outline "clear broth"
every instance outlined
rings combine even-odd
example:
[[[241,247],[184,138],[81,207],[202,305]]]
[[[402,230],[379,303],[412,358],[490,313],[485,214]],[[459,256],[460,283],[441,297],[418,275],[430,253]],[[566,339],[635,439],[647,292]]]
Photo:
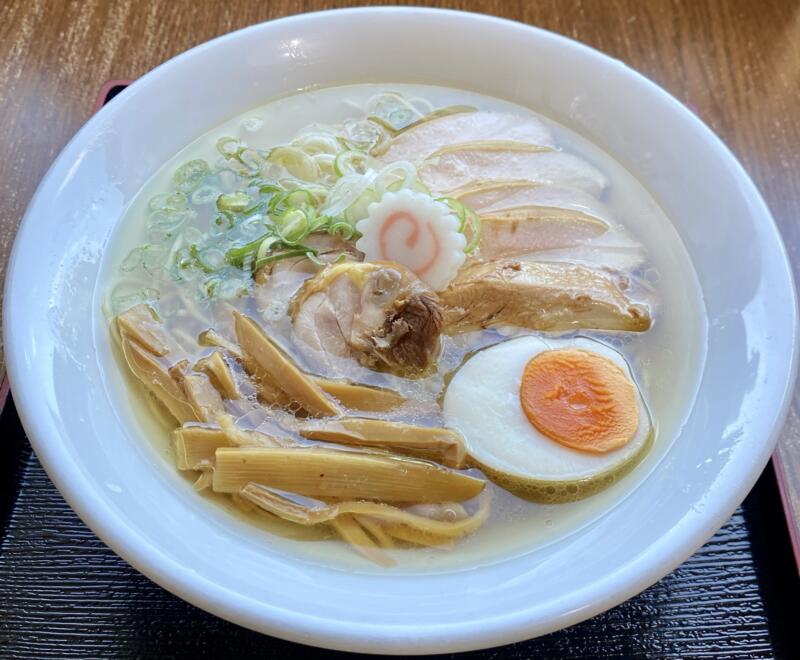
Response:
[[[166,162],[137,195],[114,236],[104,266],[107,281],[116,284],[131,278],[119,273],[119,265],[131,249],[144,241],[147,204],[150,197],[169,189],[171,176],[177,166],[191,159],[216,155],[215,142],[222,136],[239,137],[249,145],[260,147],[286,143],[302,128],[313,123],[337,124],[358,114],[369,98],[384,91],[395,91],[407,98],[423,97],[435,107],[462,105],[536,115],[550,127],[560,147],[585,159],[606,174],[611,183],[602,198],[615,218],[647,249],[648,261],[642,278],[655,290],[654,325],[647,333],[618,334],[586,331],[579,333],[611,344],[626,357],[649,406],[656,426],[656,441],[646,457],[631,473],[605,491],[579,502],[553,505],[531,504],[495,486],[490,520],[475,535],[459,541],[454,550],[410,549],[395,551],[401,571],[460,569],[531,551],[562,538],[600,517],[632,492],[665,455],[692,407],[705,360],[706,318],[699,285],[691,263],[675,229],[648,191],[624,166],[582,136],[526,108],[496,98],[449,88],[400,83],[353,85],[315,89],[277,99],[239,115],[209,131]],[[243,524],[255,533],[265,533],[271,547],[283,549],[302,559],[358,570],[384,570],[370,565],[325,531],[304,529],[259,513],[245,514],[226,498],[209,493],[203,495],[235,516],[227,519],[230,525]],[[118,401],[134,401],[141,425],[166,469],[176,474],[167,426],[154,415],[143,389],[129,376],[130,387]],[[405,391],[434,401],[445,373],[457,367],[466,352],[477,347],[459,339],[447,339],[443,367],[424,392],[425,384],[413,384]],[[358,373],[366,381],[398,387],[403,382],[364,370]],[[289,322],[277,312],[269,330],[285,340]],[[175,478],[185,496],[197,497],[186,480]],[[249,311],[264,311],[257,301],[248,300]],[[207,226],[208,216],[195,219],[200,227]],[[491,335],[486,334],[483,342],[497,341]],[[127,373],[123,359],[119,367]]]

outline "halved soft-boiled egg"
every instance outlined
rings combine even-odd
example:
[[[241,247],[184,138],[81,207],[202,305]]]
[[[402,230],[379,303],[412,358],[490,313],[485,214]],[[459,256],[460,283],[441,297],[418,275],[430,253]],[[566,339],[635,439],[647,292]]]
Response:
[[[583,337],[553,339],[526,336],[506,341],[478,352],[466,361],[451,380],[445,395],[443,408],[447,425],[459,430],[465,439],[470,457],[495,482],[518,495],[538,501],[563,502],[581,499],[605,488],[630,470],[645,454],[652,441],[652,425],[646,404],[625,360],[618,352],[603,343]]]

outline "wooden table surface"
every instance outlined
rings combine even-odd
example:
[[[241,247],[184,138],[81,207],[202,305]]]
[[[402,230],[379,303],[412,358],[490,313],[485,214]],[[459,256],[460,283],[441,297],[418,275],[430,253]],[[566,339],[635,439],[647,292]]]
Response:
[[[424,4],[481,12],[523,21],[575,38],[629,64],[667,89],[708,123],[738,156],[763,193],[781,230],[797,272],[800,267],[800,115],[800,1],[796,0],[535,0],[454,0]],[[111,78],[136,78],[163,61],[212,37],[261,21],[306,11],[362,4],[350,2],[283,0],[150,0],[144,3],[133,0],[3,0],[0,4],[0,277],[4,273],[15,231],[34,190],[52,160],[89,115],[100,85]],[[800,400],[797,394],[783,440],[784,460],[791,460],[786,448],[794,446],[795,462],[800,460]],[[0,337],[0,376],[3,371],[2,341]],[[800,475],[800,462],[792,467]]]

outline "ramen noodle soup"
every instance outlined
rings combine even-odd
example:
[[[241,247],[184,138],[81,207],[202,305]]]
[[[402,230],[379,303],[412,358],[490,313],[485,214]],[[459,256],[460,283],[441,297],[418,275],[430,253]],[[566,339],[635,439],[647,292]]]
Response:
[[[108,254],[112,281],[105,305],[120,364],[136,394],[137,414],[158,421],[152,436],[175,470],[190,480],[198,496],[222,505],[277,538],[301,540],[319,556],[349,553],[364,565],[430,567],[445,561],[467,564],[530,548],[564,536],[614,506],[663,456],[692,405],[703,358],[705,323],[699,289],[689,260],[670,222],[640,183],[608,154],[567,128],[517,105],[469,92],[427,85],[350,85],[311,90],[252,109],[199,138],[161,168],[132,204]]]

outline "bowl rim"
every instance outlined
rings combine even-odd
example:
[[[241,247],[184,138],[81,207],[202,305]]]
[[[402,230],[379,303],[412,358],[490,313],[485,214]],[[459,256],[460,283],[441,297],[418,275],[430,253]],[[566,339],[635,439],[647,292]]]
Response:
[[[674,111],[690,121],[720,157],[728,162],[754,207],[750,214],[770,221],[762,228],[774,242],[782,261],[779,265],[791,289],[793,347],[778,409],[769,435],[748,465],[742,460],[728,468],[724,494],[710,498],[702,516],[683,516],[670,534],[644,549],[636,560],[621,567],[615,574],[598,579],[590,586],[559,599],[560,612],[545,622],[530,619],[527,609],[484,618],[480,627],[456,623],[434,630],[406,624],[389,626],[359,622],[349,624],[344,631],[337,621],[265,604],[190,572],[137,535],[107,503],[87,496],[82,473],[59,442],[50,440],[48,431],[36,416],[36,394],[23,386],[25,367],[23,346],[24,330],[15,326],[9,305],[17,284],[20,237],[33,230],[33,211],[42,192],[51,184],[57,164],[69,160],[103,121],[109,109],[103,108],[86,122],[61,151],[37,187],[19,227],[7,269],[3,330],[5,339],[7,370],[20,420],[45,471],[76,513],[112,550],[148,578],[187,601],[222,618],[283,639],[333,649],[372,652],[379,646],[382,652],[395,654],[441,652],[485,648],[527,639],[578,623],[629,599],[675,569],[720,528],[751,489],[768,460],[787,415],[798,367],[798,312],[794,281],[787,252],[775,223],[759,191],[733,153],[702,120],[661,87],[615,58],[568,37],[516,21],[482,14],[444,9],[409,7],[354,7],[293,15],[253,25],[206,41],[160,64],[131,85],[142,90],[166,68],[222,43],[262,29],[266,24],[299,22],[325,15],[406,13],[433,17],[464,16],[503,28],[522,28],[618,66],[646,86]]]

